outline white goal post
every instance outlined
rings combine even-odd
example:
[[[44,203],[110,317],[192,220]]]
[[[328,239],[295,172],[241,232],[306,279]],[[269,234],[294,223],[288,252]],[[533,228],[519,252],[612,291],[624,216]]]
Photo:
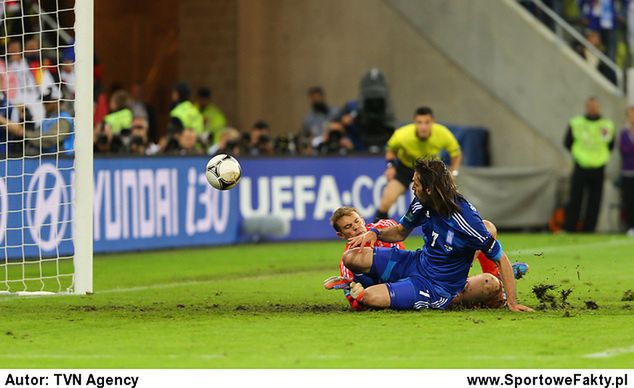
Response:
[[[93,0],[75,0],[76,72],[77,77],[75,106],[76,116],[76,128],[85,129],[76,132],[75,162],[74,203],[75,208],[74,217],[73,238],[75,247],[73,292],[77,294],[93,293],[93,193],[94,189],[93,178],[93,53],[94,20]]]
[[[0,295],[36,295],[58,293],[89,294],[93,291],[93,122],[93,0],[0,0]]]

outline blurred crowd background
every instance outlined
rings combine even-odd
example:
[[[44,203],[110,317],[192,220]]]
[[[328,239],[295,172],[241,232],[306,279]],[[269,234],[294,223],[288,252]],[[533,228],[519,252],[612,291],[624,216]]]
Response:
[[[346,155],[364,153],[381,154],[394,130],[410,122],[416,106],[430,105],[442,123],[463,122],[467,131],[448,125],[462,146],[465,166],[529,167],[566,173],[573,161],[571,202],[576,204],[567,214],[578,214],[584,191],[589,191],[588,207],[601,207],[601,188],[607,178],[623,191],[623,204],[632,196],[634,169],[634,109],[625,110],[624,70],[632,67],[634,46],[634,0],[520,0],[512,4],[537,34],[522,34],[519,20],[513,26],[516,40],[527,37],[525,44],[541,44],[540,52],[551,57],[533,58],[532,66],[517,69],[522,47],[504,50],[510,40],[489,31],[507,9],[487,4],[380,2],[331,3],[321,9],[314,2],[206,1],[183,0],[173,4],[163,0],[156,4],[145,0],[137,2],[100,2],[95,5],[95,34],[93,124],[95,155],[123,156],[231,154],[238,157]],[[75,69],[73,0],[3,0],[0,9],[2,34],[0,48],[0,154],[9,159],[73,154],[74,131]],[[609,147],[597,166],[586,164],[578,154],[577,122],[595,126],[599,120],[611,128],[603,136]],[[362,9],[366,28],[352,29],[336,23],[321,31],[321,20],[355,21]],[[603,171],[613,159],[612,149],[618,148],[622,163],[619,175],[604,178]],[[568,47],[554,52],[537,37],[545,32]],[[454,21],[425,30],[434,21],[426,18],[442,17]],[[284,17],[293,14],[296,20],[315,24],[310,31]],[[477,43],[471,45],[466,33],[477,28]],[[468,15],[463,23],[478,23],[457,28],[461,15]],[[417,26],[419,35],[408,35],[410,24]],[[567,230],[579,228],[573,217]],[[414,18],[407,13],[408,6],[418,12]],[[559,73],[564,62],[570,74]],[[627,222],[634,236],[634,219]],[[561,66],[549,69],[551,59]],[[358,46],[349,48],[346,38]],[[589,169],[601,169],[595,177]]]
[[[348,75],[359,80],[359,90],[350,90],[349,96],[358,96],[340,105],[332,104],[324,87],[318,84],[306,85],[305,95],[295,96],[305,101],[304,120],[289,128],[273,128],[269,117],[264,116],[247,123],[228,120],[223,107],[215,101],[213,88],[201,84],[194,88],[185,82],[174,82],[165,99],[169,99],[169,110],[152,105],[156,98],[148,99],[147,83],[140,80],[126,84],[115,80],[104,86],[103,78],[108,69],[101,66],[98,51],[95,58],[94,151],[100,154],[136,155],[177,154],[181,155],[228,153],[240,156],[345,154],[363,152],[382,152],[385,142],[396,127],[409,121],[411,117],[396,117],[385,75],[378,69],[368,69],[367,73]],[[4,132],[0,152],[15,155],[53,152],[56,145],[61,152],[72,152],[69,140],[71,136],[74,92],[74,57],[72,36],[63,31],[72,27],[72,19],[63,12],[63,4],[72,1],[64,1],[52,20],[28,16],[48,3],[32,0],[16,1],[6,0],[0,10],[6,34],[0,47],[0,77],[4,85],[0,101],[0,124],[22,123],[23,129],[12,125]],[[569,23],[597,49],[621,68],[628,68],[632,62],[634,14],[634,0],[547,0],[542,3]],[[612,83],[616,81],[616,75],[595,53],[574,37],[566,37],[570,46]],[[522,4],[549,28],[557,32],[557,23],[532,1],[520,0]],[[45,121],[56,111],[65,125],[52,125]],[[47,24],[60,23],[62,30],[59,36],[48,31]],[[48,126],[43,145],[41,137],[34,134],[44,126]]]

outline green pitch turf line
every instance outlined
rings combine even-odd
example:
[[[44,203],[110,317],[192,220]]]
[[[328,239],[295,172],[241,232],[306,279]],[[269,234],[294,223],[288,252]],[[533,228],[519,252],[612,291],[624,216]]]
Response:
[[[323,268],[319,269],[294,271],[288,271],[270,274],[239,276],[231,276],[221,277],[213,279],[178,282],[173,282],[148,286],[144,286],[124,288],[116,288],[99,291],[99,294],[105,294],[120,293],[144,291],[158,289],[184,287],[209,284],[227,280],[245,281],[254,280],[268,280],[291,275],[307,275],[321,273],[333,268]]]

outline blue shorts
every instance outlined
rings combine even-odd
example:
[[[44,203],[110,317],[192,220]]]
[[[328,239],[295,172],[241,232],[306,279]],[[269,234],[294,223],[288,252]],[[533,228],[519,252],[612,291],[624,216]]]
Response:
[[[404,310],[419,309],[423,308],[444,310],[448,307],[455,296],[437,287],[418,270],[418,264],[420,251],[413,251],[401,250],[395,248],[374,248],[373,264],[368,275],[386,284],[390,297],[390,305],[391,309]]]
[[[455,295],[451,295],[437,288],[427,279],[423,276],[419,275],[414,275],[395,282],[386,283],[390,297],[390,308],[399,310],[422,309],[420,308],[444,310],[448,308]]]
[[[366,274],[379,283],[395,282],[418,272],[417,267],[420,251],[416,251],[402,250],[397,247],[386,248],[380,247],[375,247],[374,249],[372,265],[370,271]]]

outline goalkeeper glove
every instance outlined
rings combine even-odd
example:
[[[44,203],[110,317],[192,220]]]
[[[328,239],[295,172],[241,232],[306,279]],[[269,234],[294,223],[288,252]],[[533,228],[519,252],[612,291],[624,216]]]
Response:
[[[364,295],[365,290],[364,289],[363,284],[359,283],[352,282],[350,285],[351,289],[350,290],[350,296],[359,302],[362,302]]]

